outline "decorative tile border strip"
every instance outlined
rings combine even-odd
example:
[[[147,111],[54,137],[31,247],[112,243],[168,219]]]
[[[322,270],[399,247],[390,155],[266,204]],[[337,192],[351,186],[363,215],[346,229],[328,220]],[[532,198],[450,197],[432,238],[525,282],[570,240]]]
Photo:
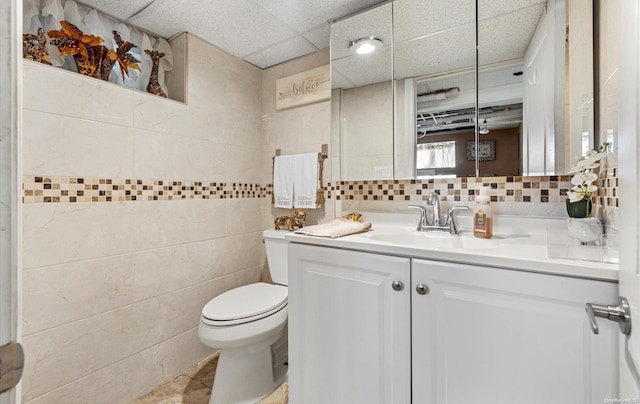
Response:
[[[417,202],[426,200],[429,193],[434,192],[438,193],[443,201],[452,201],[459,202],[474,201],[479,187],[488,185],[492,190],[491,202],[509,202],[558,203],[563,202],[571,185],[569,176],[510,177],[479,177],[419,180],[383,180],[338,182],[329,184],[327,190],[329,199],[334,197],[338,200],[352,200],[411,201]]]
[[[75,177],[50,177],[25,175],[23,179],[23,203],[60,203],[93,202],[141,201],[162,200],[205,199],[270,198],[272,191],[272,184],[183,181],[135,179],[118,179]]]
[[[477,189],[482,186],[488,186],[492,188],[492,202],[549,203],[564,203],[568,191],[572,186],[569,174],[560,176],[515,177],[479,177],[421,180],[390,180],[344,181],[328,183],[324,189],[327,199],[346,200],[392,201],[405,201],[418,202],[425,201],[429,193],[436,192],[441,196],[441,200],[459,202],[474,201]],[[598,195],[593,197],[593,202],[597,212],[603,208],[616,210],[619,206],[617,169],[613,168],[603,173],[596,183],[598,187]]]
[[[26,175],[23,179],[23,203],[57,203],[134,201],[200,199],[223,199],[272,198],[272,184],[154,180],[94,178],[82,177],[53,177]],[[324,187],[326,199],[347,200],[393,201],[425,201],[430,191],[439,193],[443,201],[465,202],[474,201],[477,189],[483,185],[493,188],[492,202],[563,203],[567,192],[571,187],[570,176],[515,177],[494,177],[417,180],[379,180],[327,182]],[[599,189],[593,203],[597,207],[619,207],[617,169],[609,169],[597,183]]]

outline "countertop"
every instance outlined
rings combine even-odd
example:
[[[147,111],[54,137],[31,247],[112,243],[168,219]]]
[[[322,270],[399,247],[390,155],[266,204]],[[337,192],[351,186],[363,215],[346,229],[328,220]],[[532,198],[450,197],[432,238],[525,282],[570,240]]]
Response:
[[[392,255],[485,266],[557,275],[618,282],[618,264],[572,259],[548,258],[547,232],[567,221],[565,219],[531,218],[500,216],[494,216],[494,236],[491,240],[475,238],[471,230],[471,219],[469,215],[459,217],[458,222],[461,229],[459,236],[446,233],[415,231],[415,226],[407,223],[417,223],[417,215],[400,213],[386,214],[368,212],[362,215],[365,219],[372,222],[372,231],[333,239],[289,233],[284,238],[290,242]]]

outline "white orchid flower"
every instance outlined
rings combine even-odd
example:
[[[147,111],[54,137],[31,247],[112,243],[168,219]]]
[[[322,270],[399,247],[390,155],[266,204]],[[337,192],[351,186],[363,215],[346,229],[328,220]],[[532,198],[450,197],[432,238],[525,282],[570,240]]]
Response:
[[[585,160],[593,161],[597,161],[601,159],[603,157],[604,153],[600,153],[594,150],[589,150],[585,155]]]
[[[588,169],[591,170],[600,167],[600,163],[599,163],[595,160],[591,160],[587,159],[581,161],[577,163],[577,167],[580,171]]]
[[[573,185],[590,184],[596,180],[598,176],[594,173],[588,172],[582,172],[577,174],[572,177],[571,182]]]

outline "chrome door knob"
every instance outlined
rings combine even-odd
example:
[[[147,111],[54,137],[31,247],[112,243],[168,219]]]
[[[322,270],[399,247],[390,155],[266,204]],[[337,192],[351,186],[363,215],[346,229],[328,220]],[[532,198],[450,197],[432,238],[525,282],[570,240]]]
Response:
[[[418,294],[423,295],[425,295],[429,293],[429,289],[427,285],[421,283],[416,286],[416,290]]]
[[[397,280],[396,280],[392,282],[392,286],[393,290],[397,291],[401,291],[402,290],[404,286],[402,282]]]

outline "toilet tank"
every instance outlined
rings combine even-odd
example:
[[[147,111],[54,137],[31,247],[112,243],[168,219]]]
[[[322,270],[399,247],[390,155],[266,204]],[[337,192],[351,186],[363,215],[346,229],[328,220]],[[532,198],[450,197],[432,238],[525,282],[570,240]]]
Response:
[[[282,285],[288,285],[288,243],[283,237],[290,232],[283,230],[265,230],[263,234],[270,274],[274,283]]]

